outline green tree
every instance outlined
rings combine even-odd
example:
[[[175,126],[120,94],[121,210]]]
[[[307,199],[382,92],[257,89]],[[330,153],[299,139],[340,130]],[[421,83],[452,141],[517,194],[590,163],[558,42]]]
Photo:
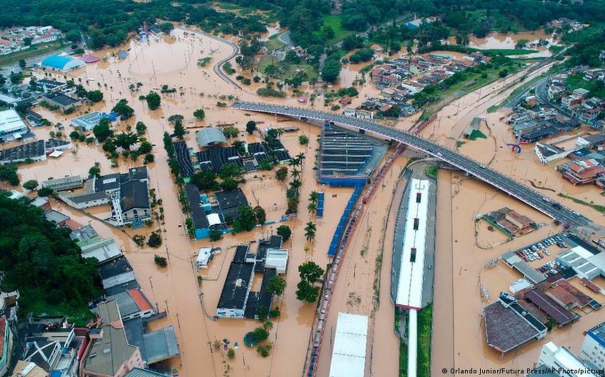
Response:
[[[153,148],[153,145],[149,142],[145,140],[141,142],[137,151],[140,153],[138,154],[146,154],[151,152]]]
[[[211,242],[213,242],[221,240],[223,236],[223,234],[220,230],[212,229],[210,232],[209,237]]]
[[[239,134],[239,130],[237,127],[229,126],[231,127],[226,127],[223,129],[223,133],[227,139],[234,138],[238,136]]]
[[[309,200],[312,204],[313,203],[317,204],[319,199],[319,193],[315,191],[312,191],[309,196]]]
[[[99,90],[92,90],[94,91],[89,91],[86,96],[91,102],[96,103],[102,101],[104,96],[103,97],[103,93]]]
[[[233,348],[229,348],[227,353],[227,357],[230,359],[233,359],[235,356],[235,352]]]
[[[252,331],[254,337],[257,343],[259,343],[269,338],[269,332],[262,327],[257,327],[256,329]]]
[[[174,29],[174,25],[170,22],[164,22],[160,24],[160,28],[163,33],[168,34]]]
[[[10,82],[14,85],[20,84],[23,80],[24,77],[23,74],[24,73],[18,72],[19,73],[11,72],[9,76],[9,78]]]
[[[255,121],[251,120],[246,123],[246,130],[248,133],[248,134],[252,135],[255,130],[257,130],[257,125]]]
[[[153,154],[146,154],[144,160],[144,162],[145,164],[152,163],[155,161],[155,158]]]
[[[287,177],[288,175],[288,168],[286,167],[280,167],[276,172],[276,177],[278,180],[283,182]]]
[[[155,256],[154,254],[154,262],[157,266],[162,267],[162,268],[167,266],[167,258],[165,257],[160,256],[156,254]]]
[[[253,208],[254,214],[255,214],[256,222],[259,225],[263,225],[266,221],[266,213],[264,209],[260,206],[257,206]]]
[[[310,202],[307,207],[309,214],[312,214],[316,212],[317,208],[317,204],[312,202]]]
[[[281,225],[277,228],[276,233],[282,237],[283,241],[287,241],[290,237],[292,233],[292,232],[289,226],[285,225]]]
[[[101,168],[100,170],[100,165],[97,161],[89,170],[88,173],[90,176],[94,176],[98,177],[100,176]]]
[[[319,294],[320,287],[316,287],[304,280],[301,280],[297,285],[296,296],[299,301],[306,301],[304,302],[312,303],[316,301]]]
[[[148,239],[148,245],[151,247],[157,248],[161,246],[162,244],[162,240],[161,235],[155,232],[152,232]]]
[[[233,223],[233,229],[235,233],[243,231],[250,231],[255,228],[256,222],[255,215],[251,207],[247,206],[240,206],[238,209],[238,217]]]
[[[305,236],[308,242],[309,241],[313,241],[315,237],[316,233],[316,225],[312,222],[308,222],[305,227]]]
[[[312,284],[316,281],[322,276],[324,275],[324,270],[318,265],[312,261],[307,261],[298,267],[299,273],[300,278],[304,281],[309,282],[307,283]]]
[[[181,121],[177,121],[176,123],[175,121],[174,132],[174,136],[176,136],[179,140],[183,140],[185,135],[186,131]]]
[[[233,163],[227,163],[229,164],[225,164],[221,167],[221,171],[219,173],[219,177],[224,180],[230,177],[235,178],[233,179],[239,180],[244,171],[241,167]]]
[[[26,66],[26,61],[24,59],[20,59],[18,63],[19,67],[22,69],[24,69]]]
[[[232,191],[238,188],[238,182],[234,179],[230,177],[228,177],[220,183],[220,188],[225,191]]]
[[[135,144],[136,144],[138,140],[138,136],[136,134],[129,132],[127,133],[123,132],[115,136],[115,140],[114,141],[116,146],[120,147],[126,150],[130,150],[130,147]]]
[[[191,177],[191,183],[197,186],[199,190],[213,190],[217,188],[216,175],[213,171],[202,171],[195,174]]]
[[[321,72],[321,77],[323,81],[330,83],[334,83],[338,78],[340,74],[341,68],[341,64],[337,55],[336,58],[329,58],[325,61],[324,66]]]
[[[268,331],[271,331],[273,328],[273,323],[269,320],[265,320],[263,324],[263,328]]]
[[[46,197],[51,196],[54,192],[53,188],[43,187],[37,191],[38,196],[41,197]]]
[[[299,138],[299,143],[300,145],[304,145],[308,144],[309,140],[309,138],[305,135],[299,135],[298,140]]]
[[[129,118],[133,116],[134,114],[134,109],[129,106],[128,105],[128,101],[125,99],[120,99],[116,105],[112,108],[112,112],[113,112],[119,116],[124,120]]]
[[[287,285],[286,280],[279,276],[273,276],[269,281],[266,288],[268,292],[272,293],[278,296],[280,296],[284,293],[286,286]]]
[[[135,126],[135,129],[138,135],[140,136],[144,134],[147,129],[146,125],[141,121],[138,121]]]
[[[193,112],[194,117],[199,120],[203,120],[205,117],[205,111],[202,109],[198,109]]]
[[[149,109],[153,111],[159,108],[161,104],[161,98],[159,94],[153,91],[150,91],[148,95],[145,98]]]
[[[23,185],[22,185],[24,189],[32,191],[36,189],[37,188],[39,184],[37,180],[34,179],[26,181]]]

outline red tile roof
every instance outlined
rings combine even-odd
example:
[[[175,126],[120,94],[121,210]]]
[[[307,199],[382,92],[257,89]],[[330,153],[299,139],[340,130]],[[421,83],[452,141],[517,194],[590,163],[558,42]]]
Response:
[[[150,310],[153,308],[151,306],[147,300],[138,289],[132,289],[128,290],[128,292],[139,308],[139,309],[143,311]]]

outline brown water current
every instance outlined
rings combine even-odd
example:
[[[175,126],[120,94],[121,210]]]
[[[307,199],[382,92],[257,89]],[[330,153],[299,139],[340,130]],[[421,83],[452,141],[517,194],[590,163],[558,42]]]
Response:
[[[135,117],[115,127],[121,131],[141,120],[148,126],[146,137],[153,143],[156,162],[148,165],[151,187],[163,201],[165,223],[137,230],[111,228],[92,216],[105,217],[109,208],[90,209],[86,214],[53,201],[53,206],[67,213],[81,224],[91,223],[102,236],[115,238],[134,268],[139,282],[152,303],[168,313],[168,317],[153,324],[153,328],[170,325],[175,327],[182,356],[170,362],[186,377],[211,376],[299,376],[303,368],[315,305],[300,303],[295,296],[299,264],[311,259],[323,267],[328,263],[327,251],[338,221],[351,194],[352,189],[324,187],[316,183],[313,166],[319,128],[294,121],[283,122],[272,116],[246,113],[216,106],[223,96],[233,95],[243,100],[259,101],[254,92],[259,84],[237,89],[216,76],[212,64],[232,54],[227,44],[182,30],[175,30],[170,38],[154,38],[147,43],[133,42],[121,47],[130,53],[123,61],[115,57],[116,49],[95,52],[103,61],[67,74],[90,90],[99,89],[105,93],[105,101],[68,116],[56,114],[40,108],[34,109],[53,123],[62,123],[70,134],[69,119],[90,111],[109,111],[120,98],[126,98],[135,110]],[[300,146],[297,134],[284,134],[280,139],[292,155],[305,154],[299,218],[286,223],[293,229],[293,237],[284,244],[290,251],[286,293],[276,304],[281,308],[281,318],[275,319],[269,340],[274,344],[270,356],[265,358],[243,345],[242,336],[261,324],[251,320],[212,320],[235,245],[271,235],[279,224],[256,229],[249,233],[228,236],[212,245],[223,249],[207,269],[198,272],[204,279],[200,290],[192,261],[200,247],[210,245],[209,241],[189,241],[182,226],[184,221],[162,143],[162,134],[173,129],[166,119],[173,114],[183,114],[185,127],[232,124],[241,130],[239,140],[257,141],[259,135],[249,136],[244,132],[245,123],[252,118],[260,123],[258,128],[296,126],[311,139],[307,146]],[[435,294],[435,308],[454,308],[453,312],[435,320],[435,342],[449,344],[439,362],[463,367],[504,365],[529,367],[536,359],[542,341],[525,347],[516,355],[502,358],[486,346],[480,324],[481,308],[486,304],[479,296],[479,280],[488,290],[492,300],[518,276],[505,266],[483,271],[484,262],[504,252],[556,231],[547,218],[488,186],[457,173],[441,174],[439,178],[438,249],[436,255],[436,271],[451,269],[451,277],[437,278],[435,290],[454,294]],[[393,331],[393,305],[389,298],[392,240],[392,215],[388,211],[391,204],[398,205],[398,199],[393,200],[395,184],[407,158],[399,157],[366,207],[363,217],[355,230],[336,285],[319,364],[319,376],[327,375],[330,363],[332,334],[335,329],[337,312],[344,311],[370,316],[366,376],[396,376],[398,372],[398,340]],[[525,182],[551,188],[557,192],[544,190],[544,194],[555,198],[558,191],[589,201],[601,199],[594,187],[575,187],[562,180],[552,166],[541,166],[534,155],[532,146],[522,146],[522,154],[513,154],[506,145],[513,140],[502,111],[487,115],[487,109],[505,99],[513,89],[507,87],[524,74],[520,73],[467,95],[444,108],[433,123],[423,131],[423,136],[453,147],[474,116],[487,117],[487,123],[480,128],[489,138],[465,142],[459,150]],[[120,158],[118,168],[113,168],[99,146],[78,143],[76,150],[66,152],[62,157],[21,167],[19,171],[22,181],[76,174],[86,176],[90,167],[99,162],[101,173],[124,172],[143,163]],[[475,238],[475,216],[505,206],[514,209],[546,225],[540,230],[507,243],[497,234],[480,227]],[[243,186],[249,202],[266,208],[268,220],[277,220],[285,211],[285,188],[266,171],[247,175],[248,182]],[[598,322],[597,316],[589,314],[571,328],[555,330],[546,337],[562,345],[579,346],[581,331]],[[165,241],[159,249],[139,248],[130,240],[133,234],[148,234],[160,228]],[[177,89],[175,94],[162,94],[162,108],[151,112],[138,98],[152,90],[159,92],[162,85]],[[325,191],[325,210],[321,220],[306,211],[310,191]],[[209,343],[225,338],[240,344],[234,359],[230,361],[223,350],[214,351]],[[556,198],[596,221],[602,222],[603,215],[564,199]],[[351,107],[378,93],[369,82],[362,87]],[[350,86],[360,66],[351,65],[343,69],[342,86]],[[318,231],[314,243],[304,239],[304,228],[307,221],[316,222]],[[158,268],[153,262],[154,253],[169,257],[168,268]],[[373,300],[375,273],[380,273],[380,304]],[[394,127],[409,129],[417,119],[417,115],[400,120]],[[262,100],[298,106],[297,97]],[[190,147],[198,151],[193,127],[185,139]],[[53,127],[34,129],[39,139],[46,139]],[[193,116],[193,110],[205,108],[207,118],[198,122]],[[197,67],[197,60],[211,56],[212,62],[205,68]],[[142,83],[140,91],[131,92],[128,85]],[[314,105],[303,105],[323,109],[323,101],[319,98]],[[382,252],[382,268],[376,269],[376,259]],[[64,73],[51,73],[62,80]],[[302,87],[302,91],[309,93],[314,89]],[[450,207],[449,216],[440,215]],[[528,79],[544,71],[529,74]]]

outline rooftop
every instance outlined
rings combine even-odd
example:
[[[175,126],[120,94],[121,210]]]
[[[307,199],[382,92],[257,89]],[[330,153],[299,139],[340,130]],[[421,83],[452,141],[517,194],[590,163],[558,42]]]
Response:
[[[215,193],[215,196],[219,205],[222,210],[233,208],[238,208],[241,206],[245,206],[249,205],[246,197],[242,190],[239,188],[232,191],[220,191]]]
[[[169,375],[160,373],[152,370],[135,367],[134,369],[127,373],[124,377],[170,377]]]
[[[549,297],[543,292],[537,289],[535,289],[526,293],[525,296],[528,299],[556,321],[559,326],[563,326],[578,318],[578,315],[562,307]]]
[[[79,103],[79,100],[73,98],[61,93],[56,94],[48,95],[43,96],[48,100],[52,101],[64,107],[71,106],[75,104]]]
[[[365,372],[365,365],[368,323],[368,317],[340,312],[338,316],[331,363],[329,377],[363,377]]]
[[[213,146],[222,143],[226,143],[226,137],[220,129],[211,127],[206,127],[196,133],[197,141],[201,147]]]
[[[123,211],[127,211],[133,209],[150,208],[149,197],[147,182],[135,180],[131,180],[121,185],[120,190],[121,194],[121,205]]]
[[[239,263],[234,261],[230,265],[227,276],[217,307],[219,309],[242,309],[245,307],[246,297],[252,281],[254,269],[254,263]]]
[[[498,301],[487,306],[483,309],[485,322],[486,336],[488,345],[503,353],[517,348],[537,337],[539,333],[529,322],[519,315],[511,308],[507,308]]]
[[[88,114],[72,119],[70,124],[74,127],[79,128],[83,131],[89,131],[91,130],[100,123],[101,119],[103,119],[103,114],[100,112],[93,112]]]
[[[126,258],[122,255],[114,259],[101,264],[96,267],[102,279],[110,278],[124,273],[133,271],[132,267]]]
[[[97,309],[102,322],[103,335],[100,339],[94,340],[89,353],[83,361],[83,369],[90,372],[102,375],[115,375],[125,361],[130,359],[137,350],[137,347],[129,345],[125,333],[116,300],[100,303]]]

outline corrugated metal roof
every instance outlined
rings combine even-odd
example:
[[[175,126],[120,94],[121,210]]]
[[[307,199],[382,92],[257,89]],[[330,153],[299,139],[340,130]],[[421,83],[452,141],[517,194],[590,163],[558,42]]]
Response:
[[[368,316],[357,315],[340,312],[338,318],[329,377],[363,377],[365,370],[366,344],[367,340]]]

